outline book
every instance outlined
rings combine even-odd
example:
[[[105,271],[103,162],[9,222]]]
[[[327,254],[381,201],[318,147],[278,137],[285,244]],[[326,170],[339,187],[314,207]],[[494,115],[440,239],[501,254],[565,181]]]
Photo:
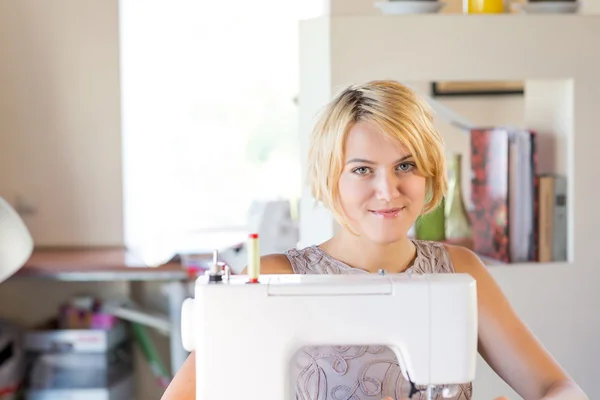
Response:
[[[470,134],[471,148],[471,167],[472,171],[471,186],[471,201],[473,208],[472,216],[473,250],[480,255],[506,263],[510,262],[509,241],[508,208],[508,172],[509,150],[509,136],[508,131],[501,129],[487,129],[473,129]]]
[[[567,249],[568,243],[567,228],[568,230],[567,203],[567,180],[565,176],[559,175],[555,175],[554,188],[554,202],[553,225],[553,261],[567,261],[568,257],[568,253]]]
[[[473,129],[470,136],[471,142],[471,166],[472,170],[471,189],[471,202],[474,208],[472,216],[473,234],[473,249],[477,254],[506,263],[531,261],[537,259],[537,211],[537,190],[535,133],[531,131],[496,127],[490,128]]]
[[[538,228],[539,234],[538,241],[540,262],[567,261],[567,191],[566,179],[564,176],[556,174],[543,174],[539,176],[539,213]]]
[[[536,246],[535,239],[536,223],[536,196],[534,144],[535,136],[531,131],[521,130],[511,130],[509,134],[510,147],[509,158],[509,222],[510,262],[526,262],[535,260]]]

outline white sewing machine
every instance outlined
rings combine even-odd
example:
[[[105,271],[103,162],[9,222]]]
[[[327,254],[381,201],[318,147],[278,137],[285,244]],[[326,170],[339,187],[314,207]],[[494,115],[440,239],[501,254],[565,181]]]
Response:
[[[199,278],[195,285],[195,299],[186,299],[182,312],[182,340],[187,351],[196,350],[196,399],[282,400],[295,398],[290,377],[290,363],[297,350],[307,345],[386,345],[395,351],[405,378],[417,385],[426,385],[428,398],[432,398],[438,385],[469,383],[474,380],[477,350],[477,318],[476,283],[470,275],[461,274],[408,275],[404,274],[340,275],[261,275],[258,283],[248,283],[248,276],[225,274],[221,280],[209,275]],[[390,318],[389,310],[398,309],[398,318]]]

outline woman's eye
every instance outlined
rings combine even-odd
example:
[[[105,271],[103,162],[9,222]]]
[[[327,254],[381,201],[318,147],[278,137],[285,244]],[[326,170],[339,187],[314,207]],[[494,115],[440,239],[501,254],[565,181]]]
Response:
[[[414,164],[410,163],[403,163],[398,165],[398,169],[401,171],[406,172],[410,171],[414,168]]]
[[[363,175],[368,173],[369,172],[369,168],[365,167],[357,167],[359,168],[355,168],[352,172],[359,175]]]

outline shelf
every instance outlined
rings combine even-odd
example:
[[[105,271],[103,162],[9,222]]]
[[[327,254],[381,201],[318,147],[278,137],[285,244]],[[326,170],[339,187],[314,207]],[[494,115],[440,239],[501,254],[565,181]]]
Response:
[[[188,279],[188,275],[182,265],[176,262],[168,263],[159,267],[147,267],[135,254],[122,248],[111,248],[99,247],[97,248],[41,248],[35,249],[32,255],[25,265],[13,276],[10,280],[45,280],[86,282],[91,281],[181,281]]]
[[[590,38],[600,37],[600,16],[568,15],[439,15],[379,16],[346,16],[322,17],[301,22],[301,38],[307,38],[306,45],[329,55],[332,85],[336,85],[387,77],[394,79],[400,77],[405,81],[462,80],[514,80],[532,78],[541,79],[573,78],[574,66],[590,66],[577,71],[592,73],[597,62],[598,47]],[[310,35],[303,32],[325,33],[329,43],[316,46]],[[312,50],[305,48],[307,55]]]
[[[535,261],[521,262],[514,262],[508,263],[497,260],[490,257],[479,254],[477,254],[483,264],[491,268],[503,268],[540,267],[544,268],[551,267],[566,267],[572,265],[572,263],[565,261],[561,261],[539,262]],[[442,243],[451,245],[460,246],[473,250],[473,243],[472,239],[458,239],[454,240],[443,240]],[[415,240],[414,236],[409,235],[409,238]]]
[[[534,268],[538,268],[543,269],[547,271],[548,268],[568,268],[573,266],[573,263],[561,261],[543,262],[537,262],[535,261],[527,262],[505,263],[498,261],[483,256],[479,256],[482,261],[490,270],[495,269],[511,269]]]

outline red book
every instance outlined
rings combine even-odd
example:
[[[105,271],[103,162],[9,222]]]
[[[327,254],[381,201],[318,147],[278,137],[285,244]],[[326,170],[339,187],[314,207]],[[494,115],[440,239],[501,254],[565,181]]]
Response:
[[[474,209],[472,215],[473,249],[478,254],[503,262],[510,263],[509,218],[509,168],[510,134],[508,130],[497,128],[489,129],[475,129],[471,131],[471,167],[472,171],[471,188],[471,198]]]

